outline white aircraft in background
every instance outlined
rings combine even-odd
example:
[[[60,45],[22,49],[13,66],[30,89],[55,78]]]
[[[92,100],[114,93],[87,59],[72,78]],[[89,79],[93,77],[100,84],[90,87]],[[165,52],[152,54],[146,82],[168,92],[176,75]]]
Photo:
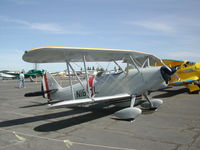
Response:
[[[4,79],[2,80],[9,79],[15,79],[18,78],[14,75],[12,75],[4,73],[0,73],[0,78]]]
[[[134,50],[116,49],[89,48],[71,47],[39,47],[25,52],[23,56],[23,60],[32,63],[43,63],[66,62],[68,72],[72,71],[75,75],[79,83],[73,84],[70,75],[69,78],[70,86],[64,88],[60,86],[50,73],[46,72],[43,77],[43,86],[42,91],[24,94],[27,96],[37,96],[42,95],[50,100],[63,100],[60,102],[49,104],[50,107],[65,107],[74,105],[103,103],[105,102],[120,103],[128,102],[129,106],[118,111],[114,115],[121,119],[134,119],[142,113],[141,109],[134,106],[141,105],[142,108],[153,110],[158,108],[163,102],[161,99],[149,99],[146,93],[149,91],[153,91],[162,88],[166,87],[170,77],[175,71],[166,66],[154,66],[161,60],[151,54]],[[117,73],[107,74],[100,72],[95,75],[89,77],[87,73],[85,75],[85,80],[81,80],[71,64],[73,62],[83,62],[84,66],[84,71],[87,72],[86,62],[113,62],[120,68],[121,72]],[[129,69],[123,70],[117,62],[122,60],[128,66],[132,66],[133,69]],[[142,95],[147,99],[145,100],[136,99],[136,95]]]

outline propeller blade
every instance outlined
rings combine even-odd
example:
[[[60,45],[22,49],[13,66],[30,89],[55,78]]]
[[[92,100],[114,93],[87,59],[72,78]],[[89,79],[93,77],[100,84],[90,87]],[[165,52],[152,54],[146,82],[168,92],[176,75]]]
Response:
[[[162,66],[160,70],[161,72],[161,74],[167,85],[168,83],[171,79],[171,75],[173,75],[177,70],[177,68],[175,67],[171,68],[167,66]]]

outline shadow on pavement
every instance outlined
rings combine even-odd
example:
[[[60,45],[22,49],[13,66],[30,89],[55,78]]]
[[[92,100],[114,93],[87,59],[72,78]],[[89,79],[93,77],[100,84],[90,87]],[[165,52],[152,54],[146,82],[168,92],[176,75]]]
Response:
[[[66,128],[76,125],[78,125],[84,123],[101,118],[109,115],[114,113],[116,110],[116,108],[112,108],[110,109],[104,109],[92,111],[90,111],[86,114],[81,115],[70,118],[65,119],[57,121],[56,121],[49,123],[43,124],[39,126],[34,128],[35,131],[40,132],[46,132],[55,131]]]
[[[164,93],[151,97],[154,98],[162,98],[171,97],[184,93],[188,93],[188,92],[187,88],[182,88],[180,89],[175,89],[177,90],[170,89],[166,89],[160,90],[158,91],[164,92]]]
[[[49,120],[50,119],[54,119],[67,116],[68,118],[62,120],[56,121],[52,121],[54,122],[44,124],[34,128],[35,131],[42,132],[46,132],[59,130],[65,128],[76,125],[80,124],[97,119],[114,113],[118,109],[114,108],[105,109],[101,108],[97,108],[93,106],[91,107],[77,107],[67,111],[54,113],[42,115],[28,117],[10,120],[0,122],[0,127],[9,127],[19,125],[36,122],[41,121]],[[81,114],[77,116],[73,116],[70,118],[69,119],[70,115],[75,115],[77,114]],[[84,113],[83,115],[80,113]]]

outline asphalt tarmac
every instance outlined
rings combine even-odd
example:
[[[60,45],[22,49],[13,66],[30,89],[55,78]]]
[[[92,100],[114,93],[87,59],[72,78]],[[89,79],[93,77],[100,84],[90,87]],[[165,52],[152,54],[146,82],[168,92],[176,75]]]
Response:
[[[183,87],[174,87],[152,93],[150,96],[156,98],[161,98],[164,102],[157,111],[143,111],[142,115],[137,118],[134,122],[124,121],[116,119],[113,114],[116,110],[116,108],[103,108],[99,106],[86,106],[70,108],[49,109],[47,105],[46,100],[41,97],[34,97],[28,98],[23,96],[27,92],[36,91],[40,89],[40,82],[26,82],[26,88],[22,89],[18,89],[18,80],[0,80],[0,150],[69,150],[141,150],[200,150],[200,94],[188,94],[186,89]],[[58,81],[63,85],[67,82],[64,81]]]

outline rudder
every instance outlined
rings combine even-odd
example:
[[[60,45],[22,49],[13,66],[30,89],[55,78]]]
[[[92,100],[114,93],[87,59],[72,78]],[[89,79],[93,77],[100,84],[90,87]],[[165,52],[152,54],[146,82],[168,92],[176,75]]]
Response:
[[[57,90],[62,88],[58,83],[49,72],[45,72],[43,76],[42,83],[43,90],[42,88],[43,91],[48,91]],[[48,92],[44,94],[43,97],[46,98],[51,99],[51,94],[52,93]]]

